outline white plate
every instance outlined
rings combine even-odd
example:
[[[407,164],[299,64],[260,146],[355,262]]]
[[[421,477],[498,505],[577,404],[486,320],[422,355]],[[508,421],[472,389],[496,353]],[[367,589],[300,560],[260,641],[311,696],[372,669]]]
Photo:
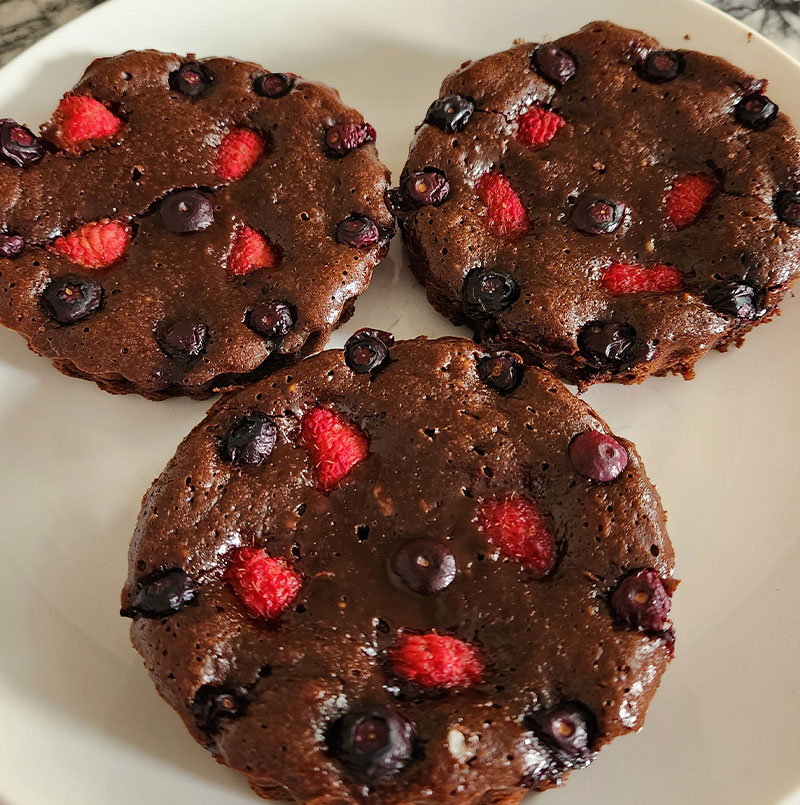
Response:
[[[675,805],[800,803],[798,639],[800,536],[797,499],[797,418],[800,303],[788,299],[783,317],[749,335],[745,349],[702,359],[696,380],[652,379],[637,388],[594,388],[586,397],[619,432],[636,441],[669,511],[682,584],[675,600],[678,648],[642,734],[618,741],[560,791],[546,794],[544,802]],[[101,393],[93,384],[63,377],[11,332],[0,333],[0,373],[2,558],[0,567],[0,797],[9,805],[174,805],[231,805],[257,802],[241,778],[213,763],[158,697],[128,639],[128,623],[116,615],[127,550],[142,494],[207,405],[180,399],[161,404]],[[506,48],[516,36],[533,40],[565,34],[598,17],[647,30],[673,47],[688,46],[723,56],[771,82],[770,95],[800,123],[800,66],[737,23],[697,0],[527,0],[405,0],[391,3],[362,0],[297,0],[293,2],[113,0],[48,37],[0,71],[0,112],[38,125],[94,56],[148,47],[210,55],[234,55],[331,83],[378,128],[381,155],[398,175],[412,133],[446,73],[463,60]],[[398,242],[334,347],[359,326],[381,326],[401,337],[454,332],[427,304],[404,265]]]

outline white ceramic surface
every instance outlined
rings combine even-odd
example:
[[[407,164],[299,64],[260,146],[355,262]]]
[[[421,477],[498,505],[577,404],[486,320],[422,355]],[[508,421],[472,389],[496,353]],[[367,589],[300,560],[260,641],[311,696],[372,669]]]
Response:
[[[678,651],[641,734],[618,741],[560,791],[546,793],[541,802],[675,805],[800,803],[800,687],[797,683],[800,541],[797,481],[800,303],[789,298],[781,318],[749,335],[745,349],[702,359],[696,380],[652,379],[637,388],[595,388],[585,396],[619,433],[635,440],[668,508],[682,585],[674,601]],[[63,377],[13,334],[2,330],[0,340],[0,801],[7,805],[236,805],[257,802],[242,779],[217,765],[189,738],[179,720],[157,696],[128,640],[128,623],[117,616],[127,548],[142,494],[207,406],[184,399],[154,404],[135,397],[111,397],[89,383]],[[38,125],[93,57],[130,48],[150,47],[209,55],[232,55],[330,82],[378,128],[380,153],[397,176],[412,133],[445,74],[464,60],[505,48],[517,37],[532,39],[562,35],[597,17],[648,30],[668,45],[693,47],[724,56],[771,81],[770,95],[800,123],[800,66],[726,16],[695,0],[403,0],[399,2],[300,0],[283,3],[260,0],[113,0],[46,38],[0,71],[0,112]],[[381,326],[401,337],[454,332],[431,308],[405,267],[397,241],[351,321],[331,342],[336,347],[359,326]]]

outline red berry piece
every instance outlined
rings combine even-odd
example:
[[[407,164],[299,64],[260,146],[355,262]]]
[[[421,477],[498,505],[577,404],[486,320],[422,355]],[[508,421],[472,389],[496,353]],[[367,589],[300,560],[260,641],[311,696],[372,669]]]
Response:
[[[705,174],[686,174],[676,178],[666,200],[666,212],[669,222],[677,229],[684,229],[696,222],[707,208],[712,198],[719,188],[719,182],[715,177]]]
[[[388,657],[394,675],[404,681],[428,690],[447,690],[457,688],[467,688],[480,682],[485,674],[485,663],[482,652],[476,645],[468,643],[451,636],[434,633],[400,635],[388,650]]]
[[[478,181],[476,187],[479,196],[488,207],[488,228],[498,237],[513,239],[523,235],[529,230],[529,222],[527,214],[518,195],[514,190],[507,178],[497,171],[493,171],[483,175]]]
[[[172,89],[191,98],[198,98],[205,94],[212,86],[214,77],[209,68],[199,62],[187,62],[169,75],[169,84]]]
[[[21,236],[17,235],[0,234],[0,258],[9,259],[16,257],[22,252],[25,244],[24,240]]]
[[[478,512],[478,523],[490,544],[499,550],[501,555],[520,564],[538,578],[544,577],[552,570],[556,562],[557,554],[554,537],[545,517],[534,502],[525,497],[509,496],[502,499],[484,501]]]
[[[87,223],[67,235],[57,238],[50,248],[55,253],[87,269],[105,268],[120,260],[126,252],[130,242],[132,233],[131,225],[106,218],[98,221]]]
[[[550,42],[538,46],[531,57],[531,66],[545,79],[559,87],[565,84],[574,77],[577,71],[577,64],[575,58],[567,51]]]
[[[335,156],[343,156],[367,142],[375,142],[376,134],[374,128],[368,124],[349,123],[336,123],[325,131],[325,144],[329,153]]]
[[[601,280],[602,286],[610,293],[616,296],[643,292],[658,293],[676,292],[683,288],[683,274],[674,266],[658,264],[650,267],[614,263],[604,270]]]
[[[248,690],[244,687],[231,688],[213,685],[203,685],[197,691],[190,708],[199,728],[208,733],[216,732],[221,719],[233,719],[239,717],[245,713],[248,703]]]
[[[223,139],[217,149],[214,168],[216,174],[226,181],[238,181],[248,174],[266,151],[266,143],[263,137],[251,129],[239,127],[229,132]]]
[[[368,217],[356,213],[339,222],[336,231],[336,238],[338,242],[353,248],[367,248],[376,244],[380,239],[380,232],[376,224]]]
[[[26,127],[11,119],[4,118],[0,120],[0,157],[15,166],[22,167],[39,161],[45,155],[45,150],[40,140]]]
[[[91,97],[67,94],[60,102],[53,116],[52,124],[59,133],[62,141],[69,145],[78,145],[90,140],[106,139],[116,135],[121,126],[121,120],[117,117],[99,101]]]
[[[289,566],[285,560],[270,556],[264,550],[256,548],[242,548],[235,551],[224,573],[225,580],[229,582],[251,616],[269,620],[277,619],[289,608],[298,595],[303,583],[302,575]]]
[[[329,492],[339,485],[354,467],[365,459],[368,453],[368,438],[360,428],[340,414],[327,408],[317,407],[312,409],[304,416],[301,429],[301,438],[314,466],[316,482],[323,492]]]
[[[576,436],[572,441],[569,447],[569,454],[571,462],[576,471],[585,477],[598,482],[609,482],[614,480],[626,469],[628,462],[628,454],[626,449],[615,439],[611,436],[594,430],[588,430]]]
[[[538,105],[533,105],[527,112],[521,115],[518,121],[517,139],[525,144],[534,147],[547,145],[564,126],[566,122],[562,116],[555,112]]]
[[[294,76],[281,73],[270,73],[257,77],[254,81],[253,87],[255,92],[260,96],[274,99],[282,97],[288,94],[294,86],[295,80]]]
[[[597,734],[597,724],[595,716],[586,706],[579,702],[562,702],[552,707],[531,713],[525,717],[525,724],[532,729],[538,737],[565,759],[573,766],[584,765],[590,761]]]
[[[271,269],[276,267],[278,262],[278,252],[260,232],[249,226],[243,226],[236,234],[227,263],[227,273],[231,276],[244,276],[260,269]]]
[[[671,598],[660,576],[654,569],[644,568],[631,572],[622,578],[612,593],[610,601],[612,609],[619,621],[637,629],[648,631],[662,631],[667,623],[671,606]]]
[[[396,774],[409,763],[412,758],[416,742],[414,724],[393,709],[380,705],[368,706],[363,709],[350,712],[335,721],[326,732],[326,741],[332,753],[354,777],[368,783],[380,781]]]

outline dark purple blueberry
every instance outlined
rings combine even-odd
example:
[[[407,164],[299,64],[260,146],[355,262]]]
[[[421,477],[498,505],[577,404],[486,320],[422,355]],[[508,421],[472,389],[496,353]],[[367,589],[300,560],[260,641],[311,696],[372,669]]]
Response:
[[[296,322],[296,314],[294,308],[285,302],[269,301],[256,304],[247,314],[246,321],[247,325],[253,330],[266,338],[279,338],[285,336],[294,326]]]
[[[234,719],[244,714],[248,705],[248,690],[244,687],[227,687],[211,685],[203,685],[197,691],[191,705],[191,711],[200,729],[208,733],[216,732],[221,719]]]
[[[471,270],[465,278],[462,295],[465,308],[471,312],[488,313],[497,313],[509,307],[519,298],[520,292],[517,282],[508,274],[485,267],[480,267]]]
[[[197,62],[186,62],[179,69],[171,73],[169,77],[169,84],[172,89],[193,98],[199,97],[209,90],[214,80],[213,74],[206,66]]]
[[[366,374],[374,371],[385,363],[389,356],[388,347],[392,345],[394,340],[390,333],[382,331],[366,329],[361,329],[352,335],[346,342],[344,348],[344,357],[346,365],[354,372],[358,374]]]
[[[210,201],[200,192],[196,190],[182,190],[170,194],[161,201],[158,212],[163,227],[169,232],[176,234],[192,233],[206,229],[211,225],[214,219],[214,209]]]
[[[328,151],[334,156],[343,156],[367,142],[374,142],[376,138],[375,130],[371,125],[348,122],[334,124],[325,131],[325,144]]]
[[[742,125],[755,131],[763,131],[769,128],[777,117],[780,108],[766,96],[760,93],[752,93],[744,97],[736,104],[735,111],[736,120]]]
[[[261,412],[253,412],[234,421],[228,429],[221,444],[221,452],[224,458],[236,465],[259,465],[271,454],[275,447],[277,440],[277,428],[273,420]]]
[[[98,310],[102,303],[104,295],[103,288],[95,281],[75,275],[66,275],[53,279],[43,292],[41,298],[41,303],[45,310],[52,319],[63,324],[70,324],[83,319]]]
[[[437,206],[446,200],[450,191],[450,186],[444,174],[434,169],[428,169],[410,174],[406,179],[403,186],[406,197],[420,205],[432,205]]]
[[[665,83],[673,80],[685,70],[685,60],[682,54],[675,51],[658,50],[650,52],[637,63],[637,71],[642,78],[651,83]]]
[[[355,248],[366,248],[374,245],[380,240],[380,234],[377,225],[368,217],[357,214],[353,214],[339,223],[336,230],[336,240],[345,245]]]
[[[588,234],[609,234],[614,232],[623,221],[627,208],[624,203],[593,194],[581,196],[572,213],[572,224],[579,230]]]
[[[404,768],[412,758],[415,742],[415,726],[392,708],[376,705],[343,715],[328,728],[326,739],[331,752],[354,777],[368,783],[380,781],[394,775]]]
[[[180,319],[171,322],[162,324],[156,331],[156,338],[162,350],[169,356],[175,358],[180,358],[186,361],[194,360],[204,352],[208,341],[208,329],[206,324],[193,319]]]
[[[18,256],[22,251],[24,247],[24,239],[18,235],[12,235],[0,234],[0,258],[4,258],[9,259]]]
[[[628,454],[626,449],[615,439],[609,435],[593,430],[588,430],[574,437],[569,446],[569,458],[576,471],[585,477],[598,482],[609,482],[614,480],[626,469],[628,462]]]
[[[470,98],[458,94],[454,94],[437,99],[429,106],[425,118],[425,122],[451,133],[461,130],[466,126],[475,109],[474,101]]]
[[[533,68],[543,77],[550,82],[560,87],[564,85],[573,78],[577,70],[576,60],[569,52],[551,43],[538,45],[532,56],[531,63]]]
[[[776,196],[774,202],[774,208],[780,220],[792,226],[800,227],[800,193],[788,191],[780,191]]]
[[[618,620],[634,628],[649,631],[659,631],[665,628],[670,611],[671,600],[660,576],[654,569],[644,568],[632,572],[622,578],[610,596],[611,606]]]
[[[547,709],[532,712],[525,717],[526,725],[545,743],[572,764],[588,762],[591,758],[592,750],[597,734],[597,723],[594,714],[582,703],[568,700]]]
[[[754,287],[746,283],[737,281],[723,281],[712,286],[704,293],[704,299],[709,306],[720,312],[742,320],[752,320],[760,316],[760,296]]]
[[[289,93],[293,87],[295,82],[294,78],[288,75],[281,73],[270,73],[257,77],[254,81],[254,91],[260,96],[274,99],[282,97]]]
[[[391,569],[405,585],[415,592],[424,595],[430,595],[446,589],[455,579],[457,572],[456,562],[453,553],[446,545],[430,539],[420,538],[411,541],[402,546],[393,557],[391,561]]]
[[[157,571],[139,580],[136,592],[130,605],[122,610],[121,614],[126,617],[164,618],[186,607],[196,603],[198,592],[196,584],[182,568],[170,568]]]
[[[404,216],[418,209],[418,205],[410,201],[400,187],[387,189],[384,194],[384,201],[388,210],[395,216]]]
[[[481,358],[477,365],[478,374],[487,385],[502,393],[509,393],[518,387],[522,379],[523,373],[523,366],[518,356],[510,353],[502,353]]]
[[[40,140],[26,127],[11,119],[0,119],[0,157],[18,167],[24,167],[40,160],[46,152]]]
[[[636,330],[630,324],[615,321],[605,322],[594,321],[586,324],[581,331],[577,339],[580,352],[589,363],[598,368],[615,370],[641,359],[646,356],[646,351],[637,337]]]

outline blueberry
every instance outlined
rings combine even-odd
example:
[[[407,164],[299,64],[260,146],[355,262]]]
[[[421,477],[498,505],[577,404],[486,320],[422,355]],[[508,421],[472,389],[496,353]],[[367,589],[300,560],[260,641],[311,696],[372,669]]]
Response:
[[[579,230],[588,234],[609,234],[614,232],[622,222],[627,208],[624,203],[593,194],[581,196],[572,213],[572,223]]]
[[[343,156],[367,142],[373,142],[375,138],[375,130],[368,124],[350,123],[337,123],[328,128],[325,133],[325,144],[329,153],[335,156]]]
[[[610,436],[594,430],[589,430],[575,436],[569,446],[569,458],[576,471],[585,477],[598,482],[609,482],[614,480],[626,469],[628,462],[628,452],[617,440]]]
[[[41,304],[50,317],[57,322],[64,324],[70,324],[83,319],[98,310],[102,303],[104,295],[103,288],[95,281],[75,275],[66,275],[53,279],[43,292],[41,298]]]
[[[594,714],[582,703],[568,700],[547,709],[532,712],[525,717],[525,724],[545,743],[555,750],[558,755],[572,765],[583,765],[591,760],[592,749],[597,735],[597,723]]]
[[[373,246],[379,241],[380,235],[377,225],[368,217],[357,214],[353,214],[339,223],[336,230],[336,240],[340,243],[355,248],[364,248]]]
[[[0,157],[18,167],[24,167],[40,160],[46,152],[40,140],[26,127],[11,119],[0,119]]]
[[[327,731],[326,739],[331,752],[353,776],[367,783],[377,782],[397,774],[412,759],[415,743],[415,726],[393,709],[379,705],[374,705],[346,714],[333,723]]]
[[[523,368],[519,357],[510,353],[502,353],[481,358],[477,365],[478,374],[485,383],[497,391],[504,393],[510,392],[517,388],[522,380]]]
[[[196,190],[182,190],[170,194],[161,201],[158,211],[162,226],[169,232],[176,234],[192,233],[208,228],[214,220],[214,212],[212,204],[203,194]]]
[[[406,179],[403,186],[406,197],[420,205],[431,205],[438,206],[446,200],[450,191],[450,186],[444,174],[434,169],[427,169],[422,171],[411,173]]]
[[[738,281],[722,281],[712,286],[705,292],[704,297],[706,303],[717,311],[741,320],[753,320],[761,314],[761,296],[752,285]]]
[[[550,82],[560,87],[573,78],[577,70],[576,60],[572,54],[552,43],[538,45],[531,58],[531,66],[543,77]]]
[[[642,78],[651,83],[665,83],[673,80],[685,70],[685,60],[682,54],[675,51],[658,50],[650,52],[637,63],[637,71]]]
[[[0,258],[13,258],[19,255],[22,251],[24,247],[24,239],[18,235],[12,235],[0,234]]]
[[[294,78],[282,73],[270,73],[257,77],[254,81],[254,91],[260,96],[274,99],[282,97],[288,94],[294,86]]]
[[[745,96],[736,104],[735,113],[736,120],[745,127],[758,131],[763,131],[769,128],[778,116],[779,107],[766,96],[760,93],[753,93]]]
[[[621,579],[611,595],[610,602],[613,611],[619,621],[635,628],[647,631],[661,631],[665,626],[670,612],[671,600],[660,576],[654,569],[646,568],[632,571]]]
[[[455,558],[451,550],[442,543],[428,539],[421,538],[410,541],[401,547],[391,560],[391,569],[405,585],[415,592],[424,595],[430,595],[446,589],[455,579],[457,571]]]
[[[464,307],[471,312],[486,313],[497,313],[509,307],[519,298],[520,290],[516,281],[508,274],[485,267],[478,267],[470,271],[465,277],[462,294]]]
[[[236,465],[259,465],[272,453],[277,441],[277,428],[273,420],[260,412],[253,412],[234,421],[228,429],[222,441],[221,448],[222,457]]]
[[[800,227],[800,193],[788,191],[780,191],[776,196],[774,202],[774,208],[780,220],[792,226]]]
[[[170,568],[155,572],[139,580],[136,592],[130,605],[122,609],[121,614],[126,617],[164,618],[196,602],[198,591],[195,583],[182,568]]]
[[[614,321],[606,322],[593,321],[588,323],[582,328],[577,340],[580,352],[590,365],[603,369],[618,370],[624,366],[646,357],[646,349],[637,337],[636,329],[628,323]]]
[[[189,361],[196,359],[204,352],[208,341],[208,329],[206,324],[193,319],[179,319],[168,323],[164,323],[156,330],[156,338],[160,347],[168,356]]]
[[[179,69],[171,73],[169,77],[169,84],[172,89],[193,98],[199,97],[208,91],[213,83],[214,77],[210,70],[204,65],[197,62],[186,62]]]
[[[374,371],[387,361],[389,354],[388,349],[395,341],[389,332],[367,329],[361,329],[352,335],[346,342],[344,348],[346,365],[355,373],[364,374]]]
[[[296,314],[294,308],[287,303],[275,301],[257,303],[246,315],[246,325],[265,338],[280,338],[289,333],[296,323]]]
[[[248,690],[244,687],[227,687],[211,685],[203,685],[197,691],[190,708],[199,728],[205,732],[212,733],[216,731],[221,719],[233,719],[243,715],[247,708],[248,702]]]
[[[428,108],[425,118],[425,122],[451,133],[461,130],[466,126],[475,109],[474,101],[470,98],[456,94],[436,99]]]

